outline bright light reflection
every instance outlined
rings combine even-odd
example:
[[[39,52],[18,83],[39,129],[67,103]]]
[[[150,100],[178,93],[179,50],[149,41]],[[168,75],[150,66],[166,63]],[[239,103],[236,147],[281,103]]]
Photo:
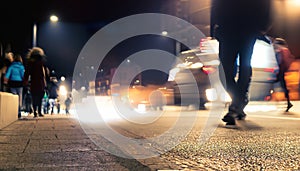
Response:
[[[223,102],[231,102],[232,100],[228,93],[224,90],[218,93],[217,94],[217,90],[214,88],[210,88],[212,89],[206,89],[206,96],[209,102],[210,100],[211,102],[214,101],[219,100]]]
[[[165,36],[169,35],[168,34],[168,32],[166,31],[162,31],[162,35]]]
[[[261,111],[264,112],[275,111],[279,109],[274,105],[247,105],[244,110],[246,111],[244,112],[257,112]]]
[[[76,113],[77,117],[81,122],[86,123],[101,123],[110,121],[114,121],[121,120],[122,118],[118,113],[116,109],[115,109],[110,96],[97,96],[93,97],[91,96],[86,99],[80,104],[79,108],[84,110],[84,116],[77,116],[81,114],[82,113]],[[97,111],[89,111],[94,107],[88,106],[94,104],[96,103]],[[92,102],[93,101],[94,101],[96,102]]]
[[[176,74],[181,70],[178,68],[174,68],[170,70],[169,73],[168,81],[174,81],[175,79]]]
[[[111,97],[109,97],[95,96],[95,99],[96,103],[99,113],[100,114],[95,116],[98,117],[102,117],[102,118],[105,122],[110,121],[121,120],[122,118],[118,113],[118,111],[116,110],[112,100]],[[92,118],[90,118],[90,120],[95,120]]]
[[[65,86],[61,85],[59,88],[59,91],[60,95],[65,96],[67,95],[67,90]]]
[[[138,105],[137,109],[135,109],[137,112],[142,113],[146,113],[146,105],[144,104],[138,104]]]
[[[199,62],[197,62],[193,64],[190,66],[190,68],[195,69],[203,67],[203,64]]]
[[[58,21],[58,17],[54,15],[52,15],[51,14],[50,19],[52,22],[57,22]]]
[[[294,0],[292,1],[296,6],[300,6],[300,0]]]

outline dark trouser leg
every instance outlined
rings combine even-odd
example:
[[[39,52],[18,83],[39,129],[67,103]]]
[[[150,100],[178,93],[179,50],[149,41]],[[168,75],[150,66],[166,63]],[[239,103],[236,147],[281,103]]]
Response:
[[[39,98],[37,103],[38,107],[38,114],[41,115],[42,115],[42,104],[43,94],[40,94],[38,98]]]
[[[237,96],[239,92],[238,89],[235,79],[236,73],[236,61],[238,53],[238,45],[236,39],[237,38],[225,37],[219,41],[219,56],[221,64],[219,68],[219,71],[221,82],[228,93],[232,99],[232,103],[231,106],[237,105]],[[231,112],[230,111],[230,106],[229,108],[229,112],[224,116],[222,120],[226,122],[226,126],[236,125],[235,124],[235,113]]]
[[[60,111],[60,104],[57,104],[57,112],[59,115]]]
[[[32,94],[33,106],[34,112],[34,116],[37,116],[37,114],[41,115],[42,113],[42,104],[43,92],[38,93]]]
[[[287,101],[287,107],[286,111],[287,113],[292,106],[293,106],[291,102],[290,103],[289,90],[287,88],[285,78],[284,79],[285,73],[283,72],[279,72],[278,77],[282,88],[283,88],[285,95],[285,97]]]
[[[252,74],[251,59],[253,51],[253,48],[256,40],[257,39],[253,36],[250,37],[245,39],[241,41],[240,45],[241,45],[239,56],[239,65],[240,63],[239,72],[239,76],[237,81],[237,85],[239,88],[239,96],[238,98],[240,103],[239,105],[242,111],[248,102],[248,95],[249,87],[251,80]]]
[[[234,105],[237,103],[236,99],[237,97],[238,92],[239,93],[237,85],[235,81],[236,67],[236,60],[238,53],[237,45],[235,40],[231,40],[230,38],[225,39],[225,38],[220,41],[219,48],[219,56],[221,64],[219,68],[220,78],[223,85],[226,91],[228,92],[232,99],[232,105]]]
[[[256,38],[252,35],[244,36],[233,36],[225,38],[220,41],[219,54],[220,60],[223,68],[221,68],[220,72],[221,80],[226,90],[230,95],[232,99],[232,103],[229,107],[229,112],[224,116],[223,121],[229,123],[234,123],[233,117],[237,117],[240,119],[245,118],[246,114],[242,111],[248,102],[248,92],[249,86],[251,79],[252,73],[251,62],[251,58]],[[236,82],[235,78],[237,70],[236,63],[239,54],[239,60],[238,79]]]
[[[285,95],[286,98],[288,103],[290,102],[289,93],[288,88],[287,90],[286,82],[284,78],[285,75],[284,72],[280,72],[278,76],[280,83],[280,84],[284,91]]]
[[[32,102],[33,108],[34,116],[37,116],[37,103],[38,99],[37,95],[33,94],[32,95]]]

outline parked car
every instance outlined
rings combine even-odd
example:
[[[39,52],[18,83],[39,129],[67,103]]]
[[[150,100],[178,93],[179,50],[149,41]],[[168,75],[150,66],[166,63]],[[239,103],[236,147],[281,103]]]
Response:
[[[221,100],[227,103],[231,101],[231,99],[221,84],[218,73],[218,67],[220,63],[218,57],[218,40],[207,38],[202,40],[199,47],[191,50],[181,52],[175,62],[169,73],[168,85],[174,89],[174,100],[175,104],[186,105],[195,104],[195,102],[199,100],[199,109],[205,109],[205,104],[209,101],[214,101],[221,98]],[[267,100],[271,95],[271,91],[273,87],[273,82],[276,81],[276,75],[278,71],[278,67],[273,46],[273,45],[262,40],[257,39],[254,48],[251,63],[253,71],[252,80],[250,87],[250,95],[249,93],[250,100]],[[198,86],[197,90],[195,90],[194,86]],[[216,89],[223,89],[221,90],[216,91]]]

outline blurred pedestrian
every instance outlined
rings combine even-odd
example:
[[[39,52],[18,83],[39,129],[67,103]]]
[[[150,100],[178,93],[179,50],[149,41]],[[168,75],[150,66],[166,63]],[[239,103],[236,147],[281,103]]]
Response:
[[[153,91],[150,95],[150,99],[149,97],[150,103],[151,105],[154,110],[161,110],[162,112],[163,108],[164,104],[165,106],[165,99],[164,95],[161,91],[157,90]]]
[[[60,97],[58,95],[58,98],[56,100],[57,114],[61,113],[60,112],[60,105],[61,107],[60,102]]]
[[[58,92],[59,88],[57,84],[58,81],[57,81],[56,77],[52,77],[51,79],[50,77],[50,82],[48,86],[49,92],[49,97],[50,113],[52,114],[54,113],[54,109],[55,105],[57,108],[57,104]]]
[[[72,101],[72,95],[70,94],[69,93],[65,101],[65,106],[66,114],[69,114],[70,108]]]
[[[5,75],[4,82],[4,83],[8,83],[8,87],[10,88],[10,92],[14,94],[18,95],[19,101],[18,114],[18,118],[21,119],[22,98],[23,92],[23,81],[25,69],[23,63],[21,55],[17,54],[16,53],[13,57],[13,61],[12,63],[8,68]]]
[[[7,92],[9,92],[9,89],[5,83],[4,85],[4,79],[6,72],[8,68],[11,64],[13,61],[13,53],[11,52],[7,52],[9,53],[5,53],[5,55],[3,59],[3,61],[1,61],[1,71],[0,69],[1,73],[0,76],[1,78],[0,91]]]
[[[293,106],[291,102],[290,103],[289,91],[286,84],[285,78],[285,74],[289,68],[290,66],[290,65],[294,59],[288,47],[288,45],[285,39],[281,38],[275,38],[274,43],[273,42],[276,55],[277,62],[279,66],[279,72],[277,76],[277,80],[281,83],[280,84],[284,91],[286,100],[287,100],[287,106],[286,111],[287,113],[292,106]]]
[[[46,58],[44,51],[40,48],[38,47],[34,47],[28,52],[27,57],[27,63],[25,67],[24,84],[28,86],[29,80],[30,82],[30,90],[32,97],[33,108],[34,116],[35,117],[39,116],[41,117],[45,116],[42,113],[42,100],[44,95],[44,91],[46,88],[47,82],[47,78],[49,74],[47,67],[45,66]],[[30,76],[30,80],[29,79]]]
[[[43,114],[48,114],[49,112],[49,106],[50,108],[49,99],[49,93],[47,89],[44,90],[44,95],[42,101],[42,108]]]
[[[33,111],[32,102],[32,97],[30,92],[30,88],[29,87],[25,87],[24,100],[25,110],[25,114],[26,112],[29,116]]]
[[[219,57],[221,64],[219,68],[221,81],[226,90],[231,97],[232,101],[227,113],[222,120],[226,123],[226,127],[236,127],[235,118],[241,119],[245,119],[246,115],[244,111],[245,106],[248,104],[248,90],[252,75],[251,60],[253,49],[256,39],[266,32],[269,28],[270,22],[270,16],[271,0],[212,0],[211,15],[211,37],[216,38],[219,42]],[[239,56],[238,80],[235,80],[236,65],[235,62]]]

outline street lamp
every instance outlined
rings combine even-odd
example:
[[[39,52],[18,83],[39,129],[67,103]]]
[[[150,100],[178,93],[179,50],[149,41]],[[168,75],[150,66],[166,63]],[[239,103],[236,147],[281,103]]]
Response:
[[[60,78],[62,82],[65,81],[65,77],[64,76],[60,76],[62,77]]]
[[[37,45],[37,31],[38,27],[37,29],[37,23],[34,23],[33,28],[33,38],[32,47],[36,47]],[[52,15],[50,16],[50,20],[52,23],[56,23],[58,21],[58,17],[56,15]]]
[[[51,15],[50,17],[50,21],[53,22],[57,22],[58,21],[58,17],[55,15]]]

